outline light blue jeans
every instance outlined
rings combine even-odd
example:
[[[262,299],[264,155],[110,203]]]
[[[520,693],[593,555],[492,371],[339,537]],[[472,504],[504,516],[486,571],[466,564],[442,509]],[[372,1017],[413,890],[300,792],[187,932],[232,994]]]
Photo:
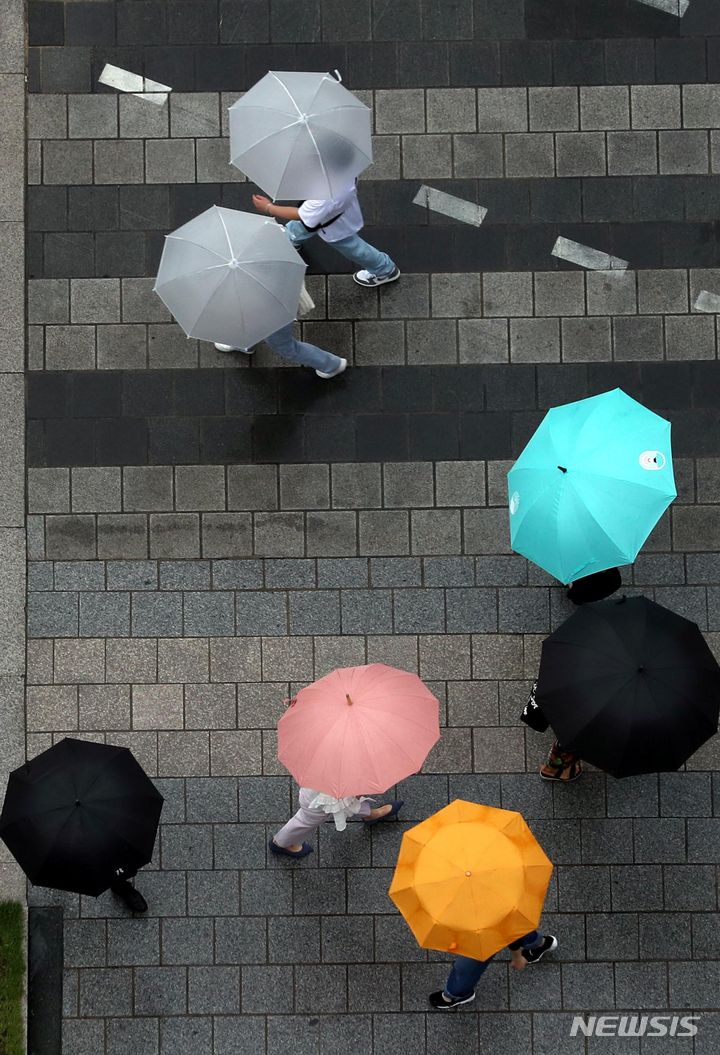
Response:
[[[341,363],[341,358],[310,343],[300,341],[295,338],[293,331],[294,324],[292,322],[265,338],[265,343],[279,356],[289,361],[327,373],[331,373],[338,369]]]
[[[387,254],[380,251],[365,241],[357,233],[338,241],[327,243],[347,258],[354,262],[360,269],[364,269],[377,277],[385,277],[393,272],[396,266],[394,262]],[[296,247],[316,236],[315,232],[309,231],[298,219],[286,223],[286,230]]]
[[[473,993],[480,979],[491,962],[493,958],[483,961],[465,957],[458,957],[454,962],[445,986],[444,992],[446,996],[460,999]],[[520,947],[524,949],[531,949],[541,945],[544,939],[536,930],[524,936],[516,942],[512,943],[510,947]]]

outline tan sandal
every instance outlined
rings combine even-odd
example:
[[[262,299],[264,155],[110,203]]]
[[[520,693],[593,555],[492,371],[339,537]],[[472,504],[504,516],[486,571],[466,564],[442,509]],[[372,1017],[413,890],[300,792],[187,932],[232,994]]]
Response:
[[[539,770],[541,779],[549,781],[571,782],[582,775],[583,769],[580,759],[571,752],[562,751],[557,741],[555,741],[549,753],[548,760]]]

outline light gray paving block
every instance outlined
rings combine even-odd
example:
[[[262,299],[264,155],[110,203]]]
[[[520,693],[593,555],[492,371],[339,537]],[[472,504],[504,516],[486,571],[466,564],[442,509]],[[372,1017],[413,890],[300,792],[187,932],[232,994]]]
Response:
[[[357,554],[357,527],[355,513],[350,511],[311,511],[306,514],[306,546],[308,556],[351,556]]]
[[[148,105],[147,101],[130,94],[122,94],[118,97],[119,109],[119,129],[121,139],[128,139],[168,138],[169,130],[169,108],[166,104],[162,106]]]
[[[140,966],[135,972],[135,1014],[140,1015],[184,1015],[187,1010],[187,973],[184,967],[176,966]]]
[[[501,134],[480,133],[482,134],[457,134],[452,137],[453,174],[455,178],[502,178],[504,174],[503,153],[503,138]]]
[[[263,680],[281,681],[285,680],[300,681],[309,681],[312,677],[312,639],[308,637],[263,637],[261,641],[262,653]]]
[[[528,90],[529,126],[532,131],[573,131],[579,128],[578,103],[578,89],[574,87],[530,87]]]
[[[161,1018],[160,1023],[160,1055],[192,1055],[199,1051],[210,1051],[209,1046],[212,1042],[212,1018],[196,1016]]]
[[[29,512],[34,513],[68,513],[70,509],[70,471],[66,468],[29,468],[27,474],[27,497]]]
[[[636,313],[637,309],[636,285],[634,272],[591,271],[586,274],[587,315],[631,315]]]
[[[483,132],[522,132],[528,129],[528,111],[527,88],[479,88],[477,96],[478,131]]]
[[[424,581],[427,586],[466,587],[474,585],[474,565],[472,557],[450,557],[427,557],[423,559],[423,569]]]
[[[629,93],[628,87],[624,85],[614,85],[610,86],[580,87],[580,103],[581,125],[584,130],[591,129],[607,130],[630,128]]]
[[[98,542],[98,554],[99,558],[142,559],[148,555],[147,533],[147,522],[145,517],[139,514],[100,514],[98,518],[97,530]]]
[[[234,182],[244,182],[245,178],[241,172],[229,162],[229,141],[224,138],[195,138],[197,183]]]
[[[555,156],[553,135],[551,133],[531,132],[510,134],[505,135],[505,173],[507,177],[523,177],[540,176],[551,177],[555,175]]]
[[[142,918],[133,918],[129,919],[112,919],[107,921],[107,958],[109,966],[141,966],[158,964],[160,957],[159,934],[159,923],[158,919]],[[136,979],[142,976],[136,974]],[[151,981],[146,976],[145,981]]]
[[[362,636],[345,636],[328,636],[316,637],[314,642],[315,654],[314,672],[317,679],[340,667],[365,665],[366,659],[366,638]]]
[[[120,1055],[129,1050],[141,1051],[147,1055],[158,1055],[159,1033],[159,1027],[158,1020],[153,1018],[114,1018],[106,1020],[107,1055]]]
[[[155,681],[157,674],[157,643],[153,640],[108,639],[106,643],[106,680],[113,683],[129,681],[140,682]]]
[[[28,322],[33,323],[52,323],[63,324],[69,322],[69,280],[62,278],[32,279],[28,281]]]
[[[392,135],[372,136],[373,154],[373,165],[363,174],[363,178],[370,180],[391,180],[400,178],[400,137]]]
[[[99,184],[143,184],[144,175],[143,140],[122,138],[117,140],[101,140],[94,143],[94,183]]]
[[[397,510],[361,511],[359,518],[359,537],[360,553],[364,555],[403,555],[409,553],[409,520],[407,511]]]
[[[209,654],[207,639],[197,639],[170,638],[158,640],[158,681],[176,683],[195,682],[207,682],[209,678]]]
[[[45,520],[46,538],[46,552],[48,559],[74,559],[95,558],[95,521],[93,516],[70,515],[66,516],[47,516]]]
[[[465,679],[471,677],[470,638],[466,635],[438,636],[428,635],[419,637],[420,677],[438,679],[449,678]]]
[[[310,464],[306,465],[283,465],[279,467],[280,479],[280,504],[282,509],[327,509],[329,505],[329,466],[322,464]]]
[[[406,325],[407,341],[407,361],[409,365],[440,364],[454,364],[458,361],[457,344],[457,327],[455,319],[434,319],[419,321],[409,320]]]
[[[459,316],[474,316],[482,314],[482,302],[480,276],[478,273],[461,274],[453,273],[433,274],[431,278],[432,314],[437,317],[455,318]]]
[[[507,508],[493,508],[491,509],[468,509],[463,512],[464,548],[466,553],[477,554],[486,554],[505,553],[509,552],[509,543],[507,537]]]
[[[155,558],[196,558],[200,557],[199,516],[194,513],[183,513],[171,514],[157,513],[151,515],[149,519],[150,543],[150,555]]]
[[[422,274],[402,275],[406,282],[391,285],[385,290],[379,304],[382,318],[426,318],[430,315],[429,300],[429,276]]]
[[[257,730],[240,730],[210,732],[210,748],[211,772],[213,776],[229,776],[258,774],[263,770],[261,733]]]
[[[125,277],[121,280],[122,288],[122,318],[125,323],[143,323],[164,322],[170,320],[170,315],[164,304],[153,290],[154,279]]]
[[[673,547],[676,551],[701,551],[714,549],[720,532],[720,508],[707,505],[699,505],[692,507],[685,507],[679,506],[672,511]]]
[[[19,222],[12,222],[8,220],[0,224],[0,253],[4,262],[5,277],[0,293],[0,363],[5,370],[22,372],[24,368],[24,340],[23,336],[24,322],[23,318],[25,261],[23,224]]]
[[[242,638],[226,639],[210,639],[210,660],[211,682],[227,682],[234,681],[241,682],[261,680],[260,638]]]
[[[175,466],[175,505],[177,510],[225,510],[225,471],[222,465],[203,465],[201,466]]]
[[[67,96],[68,118],[68,133],[70,139],[94,139],[116,138],[118,134],[118,110],[117,95],[109,94],[71,95]]]
[[[145,182],[150,184],[167,182],[167,172],[172,170],[175,183],[193,183],[195,179],[195,144],[193,139],[188,139],[148,140],[145,144]]]
[[[133,593],[132,598],[132,636],[137,637],[182,636],[183,629],[182,614],[182,596],[180,592],[173,593],[165,591],[158,593]]]
[[[381,90],[375,91],[375,131],[381,134],[392,133],[425,132],[425,103],[423,89],[404,89],[388,91]]]
[[[715,317],[698,315],[684,316],[665,315],[665,346],[667,359],[679,360],[716,359]]]
[[[427,510],[414,508],[411,512],[411,531],[412,553],[422,555],[452,555],[459,554],[461,550],[461,510],[441,509]]]
[[[376,463],[366,463],[354,464],[336,463],[331,466],[331,482],[332,502],[333,508],[350,508],[371,509],[382,506],[381,465]]]
[[[62,1035],[62,1049],[72,1055],[91,1055],[102,1048],[104,1033],[102,1021],[94,1020],[68,1019],[62,1021],[61,1031]]]
[[[472,636],[473,676],[478,679],[517,678],[523,675],[523,644],[521,635],[509,634],[485,634]]]
[[[236,595],[237,631],[238,635],[258,636],[263,635],[281,636],[287,633],[288,621],[286,593],[282,592],[245,591]]]
[[[532,274],[528,272],[488,272],[483,275],[483,292],[484,314],[488,316],[533,316],[533,285]]]
[[[709,148],[708,133],[703,130],[672,130],[659,132],[659,168],[661,173],[678,175],[695,173],[704,174],[709,172]]]
[[[198,342],[188,339],[175,323],[167,325],[159,324],[152,324],[148,326],[148,356],[149,366],[153,369],[165,369],[190,368],[198,365]]]
[[[686,314],[688,310],[688,274],[686,270],[674,270],[660,271],[637,271],[638,293],[638,311],[643,314],[677,313]]]
[[[26,530],[27,552],[28,559],[45,559],[44,517],[40,515],[28,515],[26,523]]]
[[[62,683],[103,683],[105,675],[105,649],[103,640],[64,640],[60,639],[54,642],[54,681]]]
[[[252,519],[249,513],[203,512],[202,517],[202,556],[208,558],[234,558],[249,555],[252,551]]]
[[[413,463],[388,463],[383,466],[384,503],[387,508],[432,506],[434,501],[433,468],[432,463],[422,462]]]
[[[27,134],[29,139],[63,139],[67,137],[67,96],[59,94],[41,94],[29,93],[27,101]]]
[[[211,581],[211,561],[162,561],[159,567],[161,589],[176,590],[197,590],[210,589]]]
[[[331,319],[373,319],[378,317],[378,298],[360,287],[353,280],[351,276],[345,275],[329,275],[327,284],[328,298],[328,314]]]
[[[567,133],[558,133],[555,137],[557,175],[566,177],[589,176],[603,176],[606,172],[606,152],[605,137],[602,132],[569,132]]]
[[[131,726],[130,688],[126,685],[79,685],[79,724],[81,729],[106,731],[123,729],[128,730]]]
[[[682,85],[682,103],[683,127],[700,129],[717,128],[720,123],[720,85],[711,84],[688,84]],[[677,87],[678,95],[681,88]]]
[[[27,711],[26,724],[27,732],[58,731],[69,731],[78,729],[78,691],[76,686],[43,686],[28,688],[26,698]]]
[[[393,628],[392,619],[392,593],[386,589],[374,589],[372,590],[345,590],[341,591],[342,629],[343,634],[378,634],[391,633]]]
[[[121,507],[121,471],[119,467],[87,467],[71,469],[72,509],[74,513],[118,512]]]
[[[404,340],[404,325],[402,321],[388,320],[376,321],[359,321],[354,325],[355,341],[355,365],[372,365],[379,364],[386,365],[405,363]]]
[[[99,325],[96,330],[96,360],[98,369],[143,369],[147,364],[147,333],[145,325]]]
[[[204,732],[179,731],[175,732],[158,732],[157,742],[159,775],[168,777],[179,776],[187,777],[209,775],[209,749],[208,734]]]
[[[85,969],[80,974],[79,1004],[81,1016],[102,1016],[130,1015],[132,1008],[132,972],[128,969],[122,968],[104,969]]]
[[[632,128],[640,129],[679,128],[681,124],[681,102],[679,85],[643,84],[631,86]]]
[[[56,325],[45,327],[45,364],[47,370],[89,370],[95,368],[95,328],[89,325]]]
[[[619,131],[607,133],[607,170],[609,175],[635,175],[654,174],[658,172],[657,135],[652,131]]]
[[[218,93],[212,92],[200,92],[196,93],[172,92],[169,96],[170,123],[171,137],[215,137],[220,135],[220,114]]]
[[[402,135],[402,173],[405,180],[450,178],[452,174],[452,161],[451,138],[450,134],[423,134],[419,135]]]
[[[189,729],[224,729],[235,728],[237,721],[235,685],[222,684],[218,685],[185,685],[185,727]]]
[[[92,143],[88,141],[50,140],[43,143],[43,181],[46,185],[91,184],[93,180],[92,153]]]
[[[486,727],[473,729],[473,771],[483,773],[516,772],[525,770],[525,752],[523,731],[519,729],[495,729]]]
[[[270,513],[258,512],[254,516],[255,553],[260,556],[303,556],[305,547],[304,528],[304,519],[302,513]]]
[[[613,346],[615,361],[642,361],[663,360],[663,321],[661,316],[640,316],[636,318],[628,317],[620,317],[613,319]]]
[[[585,314],[585,291],[584,274],[580,272],[537,272],[534,277],[535,293],[535,313],[539,316],[580,316]]]
[[[44,330],[42,326],[27,326],[27,370],[42,370],[44,367]]]
[[[435,467],[436,506],[453,506],[464,507],[485,505],[485,463],[481,461],[463,461],[459,462],[436,462]]]
[[[476,94],[473,88],[432,88],[427,91],[426,99],[427,127],[428,132],[473,132],[476,127]]]

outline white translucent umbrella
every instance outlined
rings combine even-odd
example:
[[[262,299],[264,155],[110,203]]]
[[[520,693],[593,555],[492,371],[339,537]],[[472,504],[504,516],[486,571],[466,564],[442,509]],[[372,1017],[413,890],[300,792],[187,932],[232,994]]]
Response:
[[[270,71],[229,109],[231,162],[274,199],[330,199],[345,191],[359,174],[372,163],[371,111],[331,75],[324,73]]]
[[[306,266],[290,242],[282,226],[264,216],[213,206],[167,236],[154,289],[188,337],[230,345],[236,348],[248,348],[295,319]]]

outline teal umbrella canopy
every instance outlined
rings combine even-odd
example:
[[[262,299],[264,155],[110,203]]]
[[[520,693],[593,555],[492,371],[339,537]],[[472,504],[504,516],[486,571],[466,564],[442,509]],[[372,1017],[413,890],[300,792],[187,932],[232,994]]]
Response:
[[[632,562],[663,512],[676,496],[671,454],[670,424],[619,389],[550,409],[507,476],[512,548],[565,583],[593,573]]]

